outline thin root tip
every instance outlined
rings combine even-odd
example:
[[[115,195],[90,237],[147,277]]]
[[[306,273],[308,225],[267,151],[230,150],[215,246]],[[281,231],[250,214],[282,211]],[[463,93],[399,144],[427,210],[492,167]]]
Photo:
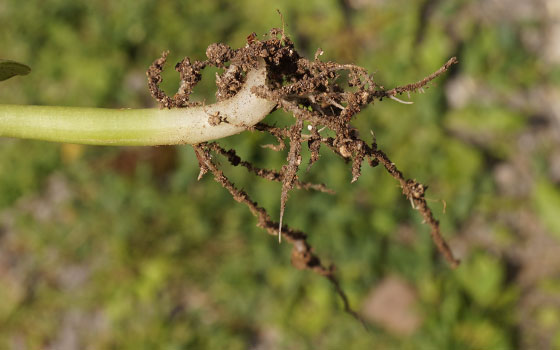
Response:
[[[415,102],[409,101],[404,101],[400,99],[393,95],[390,95],[389,98],[398,102],[402,104],[412,104]]]
[[[455,269],[459,267],[461,263],[461,260],[457,259],[455,259],[450,262],[450,264],[452,269]]]

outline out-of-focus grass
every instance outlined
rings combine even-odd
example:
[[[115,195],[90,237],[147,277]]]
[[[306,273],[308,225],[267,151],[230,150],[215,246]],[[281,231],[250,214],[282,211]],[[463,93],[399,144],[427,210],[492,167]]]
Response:
[[[322,58],[361,64],[371,70],[385,87],[416,81],[441,66],[451,55],[458,55],[461,64],[422,94],[412,96],[412,107],[384,101],[367,108],[355,123],[364,136],[373,128],[379,145],[407,175],[429,185],[430,202],[464,265],[451,272],[434,250],[425,226],[403,197],[395,181],[380,168],[365,168],[359,181],[351,186],[349,167],[324,149],[321,160],[302,178],[325,183],[337,191],[336,196],[296,191],[291,196],[284,221],[307,232],[318,254],[337,264],[344,288],[357,309],[367,304],[368,294],[388,276],[399,275],[408,281],[421,322],[412,335],[393,333],[381,322],[369,333],[345,313],[330,285],[315,274],[295,270],[289,263],[289,248],[255,227],[254,217],[208,177],[197,183],[197,161],[190,147],[143,149],[71,146],[20,140],[0,140],[0,348],[74,348],[333,349],[407,348],[444,349],[512,349],[534,341],[550,340],[560,327],[558,311],[544,302],[531,309],[525,303],[527,295],[552,295],[559,290],[552,282],[554,267],[531,270],[542,246],[533,246],[533,259],[519,250],[533,235],[549,242],[546,258],[558,252],[558,184],[550,172],[554,143],[533,123],[535,115],[547,112],[525,101],[542,86],[554,87],[555,65],[546,64],[522,42],[531,31],[542,30],[539,20],[496,19],[489,10],[481,14],[475,1],[454,1],[404,6],[388,1],[351,1],[348,13],[338,1],[291,1],[279,6],[298,49],[310,58],[319,46],[326,52]],[[30,64],[33,73],[0,84],[0,103],[51,104],[114,107],[153,106],[146,89],[144,70],[164,50],[171,49],[170,66],[185,55],[201,59],[208,44],[220,41],[238,48],[250,32],[264,33],[271,27],[281,25],[274,6],[258,1],[121,1],[117,2],[25,1],[5,0],[0,6],[2,57]],[[286,156],[260,148],[268,137],[247,133],[222,141],[259,166],[279,168]],[[228,175],[274,215],[279,212],[279,185],[266,182],[223,164]],[[179,83],[171,68],[165,73],[164,89],[171,93]],[[517,166],[526,170],[512,180],[499,171]],[[210,78],[196,96],[212,98]],[[516,324],[534,320],[534,335]],[[457,84],[458,80],[474,82],[474,90]],[[289,118],[276,112],[271,119],[287,122]],[[422,26],[421,14],[427,11],[428,21]]]

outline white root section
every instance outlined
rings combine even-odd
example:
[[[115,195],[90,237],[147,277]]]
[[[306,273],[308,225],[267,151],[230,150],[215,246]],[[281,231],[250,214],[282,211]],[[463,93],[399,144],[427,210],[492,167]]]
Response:
[[[415,102],[409,101],[404,101],[400,99],[393,95],[390,95],[389,98],[398,102],[402,104],[412,104]]]
[[[226,100],[215,103],[207,106],[190,108],[185,109],[185,129],[183,143],[193,144],[222,138],[239,133],[256,124],[265,118],[276,105],[276,103],[256,96],[251,90],[253,87],[262,86],[266,86],[266,69],[263,61],[261,61],[258,68],[248,72],[245,83],[239,92],[234,96]],[[183,112],[183,109],[176,109],[177,112]]]
[[[209,105],[198,107],[167,109],[113,109],[69,107],[0,105],[0,136],[35,139],[60,142],[101,145],[138,145],[143,146],[181,144],[194,144],[222,138],[239,133],[254,125],[266,117],[277,104],[258,97],[251,91],[253,87],[266,86],[266,67],[262,59],[257,68],[248,72],[245,83],[236,95],[228,99]]]

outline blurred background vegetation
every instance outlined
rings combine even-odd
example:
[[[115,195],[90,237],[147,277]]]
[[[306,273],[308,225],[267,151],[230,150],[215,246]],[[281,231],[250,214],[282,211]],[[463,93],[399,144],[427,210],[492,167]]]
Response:
[[[377,80],[387,88],[419,80],[455,55],[461,63],[424,93],[412,96],[413,106],[383,100],[362,112],[355,124],[366,135],[374,129],[379,144],[407,176],[428,185],[430,202],[454,251],[464,262],[453,272],[435,251],[428,230],[392,178],[381,168],[365,168],[358,182],[350,186],[350,167],[324,149],[321,159],[303,179],[324,182],[337,191],[336,196],[295,190],[288,203],[285,222],[308,233],[318,255],[335,264],[352,304],[375,326],[369,334],[344,311],[329,282],[311,272],[294,270],[289,261],[289,247],[257,228],[251,214],[208,176],[197,183],[198,166],[191,147],[128,148],[92,147],[1,138],[0,144],[0,348],[5,349],[471,349],[560,349],[560,10],[558,0],[434,0],[401,2],[388,0],[288,1],[272,5],[262,1],[135,1],[3,0],[0,4],[0,56],[31,65],[32,74],[0,83],[0,103],[117,107],[155,106],[146,89],[145,68],[166,49],[172,50],[164,87],[170,93],[178,87],[178,77],[171,67],[185,55],[202,60],[207,45],[217,41],[240,47],[252,31],[261,35],[282,24],[275,8],[282,10],[289,33],[301,53],[310,59],[319,46],[326,52],[321,59],[360,64],[376,74]],[[259,166],[280,168],[286,156],[259,147],[270,139],[255,133],[244,133],[222,142]],[[223,164],[229,176],[275,216],[279,213],[280,187]],[[213,70],[208,70],[196,96],[213,101]],[[290,122],[289,117],[276,112],[269,119]]]

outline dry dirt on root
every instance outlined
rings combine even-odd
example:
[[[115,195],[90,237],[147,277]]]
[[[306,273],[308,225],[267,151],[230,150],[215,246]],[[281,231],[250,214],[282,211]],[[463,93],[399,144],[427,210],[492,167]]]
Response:
[[[344,304],[345,310],[361,320],[359,315],[352,310],[335,274],[334,264],[327,265],[321,260],[307,241],[307,234],[283,224],[283,215],[290,191],[294,188],[312,189],[327,192],[331,191],[324,185],[301,182],[297,174],[302,161],[302,147],[306,144],[310,152],[309,168],[318,160],[321,146],[329,148],[346,162],[351,162],[352,183],[360,177],[362,164],[366,161],[368,165],[374,167],[380,164],[399,184],[405,197],[420,214],[431,229],[432,238],[439,251],[453,268],[459,264],[441,235],[439,225],[425,199],[426,186],[414,180],[407,179],[375,142],[367,144],[351,125],[351,121],[368,104],[387,98],[402,102],[396,95],[420,91],[434,79],[448,70],[457,60],[453,57],[438,70],[418,82],[390,89],[386,89],[376,83],[371,75],[362,67],[318,60],[323,51],[318,50],[313,60],[301,57],[283,30],[272,28],[266,40],[257,40],[255,33],[247,36],[247,46],[235,50],[222,43],[215,43],[208,46],[206,53],[208,59],[201,61],[184,59],[175,66],[175,70],[180,73],[181,83],[178,92],[173,96],[167,96],[160,88],[162,70],[167,58],[167,51],[152,64],[147,72],[149,90],[162,108],[187,108],[197,104],[189,100],[193,87],[200,81],[202,70],[209,65],[224,69],[216,78],[217,90],[216,95],[218,102],[234,95],[242,86],[245,73],[256,66],[259,60],[263,59],[267,66],[268,84],[252,91],[260,97],[276,102],[278,107],[293,115],[295,123],[285,128],[260,123],[248,129],[271,134],[279,142],[275,145],[263,145],[275,151],[284,150],[286,141],[289,146],[286,164],[279,170],[259,168],[239,157],[233,149],[226,150],[217,143],[203,143],[193,146],[200,165],[200,177],[209,172],[213,174],[216,181],[229,191],[237,202],[244,203],[257,218],[257,225],[269,233],[292,244],[292,264],[299,269],[309,269],[331,281]],[[216,155],[222,156],[235,166],[242,166],[256,175],[268,180],[282,183],[280,214],[278,223],[244,191],[238,188],[226,176],[220,168]],[[348,76],[347,81],[340,84],[341,72]],[[334,133],[334,137],[324,136],[326,128]]]

